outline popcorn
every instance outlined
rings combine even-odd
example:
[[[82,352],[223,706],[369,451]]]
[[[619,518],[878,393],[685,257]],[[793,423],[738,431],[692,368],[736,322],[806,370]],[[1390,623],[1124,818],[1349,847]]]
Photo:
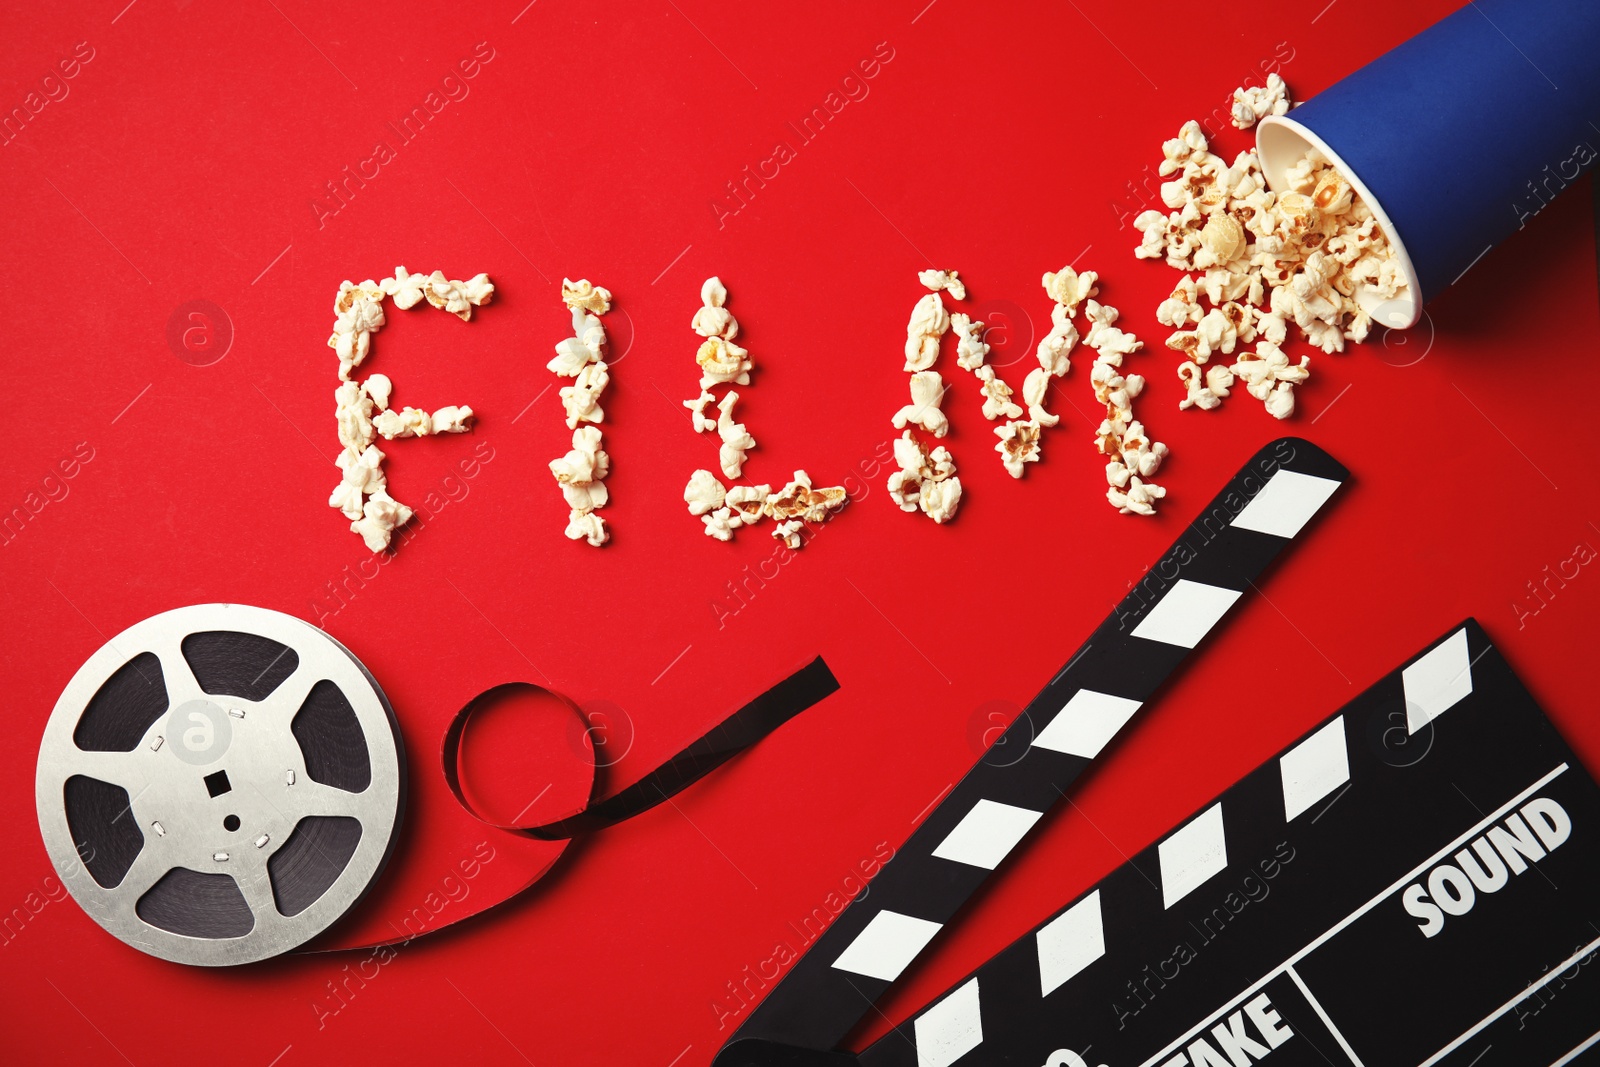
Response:
[[[562,340],[555,347],[556,357],[546,364],[548,370],[561,377],[577,377],[586,366],[601,360],[605,338],[603,328],[599,326],[599,320],[575,308],[573,314],[573,336]]]
[[[1326,353],[1344,352],[1344,335],[1338,326],[1313,320],[1303,328],[1309,342]]]
[[[799,520],[792,520],[777,524],[771,535],[785,544],[788,548],[797,550],[802,547],[802,540],[799,533],[804,526]]]
[[[1132,224],[1141,235],[1141,241],[1135,250],[1136,257],[1143,259],[1160,259],[1165,257],[1171,237],[1168,227],[1168,217],[1165,213],[1152,209],[1148,209],[1135,217]]]
[[[1042,368],[1054,377],[1064,376],[1070,368],[1068,357],[1080,339],[1078,330],[1071,321],[1073,310],[1067,305],[1058,302],[1052,309],[1052,328],[1039,344],[1036,351],[1036,356]]]
[[[1038,462],[1040,452],[1039,442],[1040,426],[1037,422],[1013,420],[994,431],[1000,439],[994,449],[1001,455],[1003,465],[1012,476],[1019,479],[1023,476],[1025,463]]]
[[[722,507],[701,517],[705,527],[705,534],[720,541],[727,542],[732,540],[733,532],[742,524],[739,518],[727,507]]]
[[[720,336],[707,338],[697,351],[696,360],[703,371],[700,386],[703,390],[717,384],[731,383],[745,385],[749,383],[749,372],[754,365],[747,357],[747,350]]]
[[[691,328],[700,335],[707,338],[719,337],[725,340],[730,340],[738,335],[738,323],[725,307],[705,305],[697,310],[691,322]]]
[[[373,421],[373,426],[379,435],[388,440],[418,436],[427,436],[433,432],[432,418],[430,413],[416,408],[407,407],[397,411],[392,409],[381,413]]]
[[[1308,150],[1306,155],[1287,169],[1285,177],[1289,188],[1298,193],[1308,194],[1314,190],[1317,171],[1328,163],[1327,158],[1314,148]]]
[[[359,453],[371,444],[374,432],[374,426],[371,415],[373,401],[356,382],[345,382],[335,390],[336,418],[340,443],[347,449]]]
[[[1177,179],[1162,184],[1160,190],[1163,201],[1169,208],[1180,209],[1180,218],[1187,222],[1193,221],[1193,213],[1209,215],[1220,210],[1226,201],[1231,182],[1231,172],[1220,159],[1214,156],[1198,154],[1185,163]]]
[[[985,397],[982,410],[985,418],[991,420],[1019,418],[1023,413],[1023,409],[1011,401],[1012,390],[1006,383],[996,377],[993,368],[986,366],[978,369],[976,373]],[[942,437],[943,433],[936,433],[935,436]]]
[[[931,469],[931,460],[929,452],[909,430],[893,442],[893,455],[897,466],[903,470],[915,473],[920,477],[924,469]]]
[[[413,510],[390,497],[385,489],[380,488],[370,495],[362,508],[362,517],[350,523],[351,531],[360,534],[369,550],[375,553],[383,551],[389,547],[393,530],[403,525],[413,517]]]
[[[959,478],[952,476],[943,479],[924,482],[919,502],[921,509],[937,524],[943,524],[953,518],[959,506],[963,490]]]
[[[1056,272],[1049,272],[1043,275],[1042,284],[1048,295],[1058,304],[1065,308],[1065,314],[1068,319],[1077,313],[1079,303],[1098,294],[1098,273],[1089,270],[1080,275],[1069,265]]]
[[[1164,158],[1158,169],[1161,176],[1165,177],[1179,170],[1189,161],[1197,156],[1204,157],[1208,151],[1208,144],[1197,121],[1191,120],[1181,127],[1177,138],[1164,142],[1162,148]]]
[[[1345,213],[1352,207],[1354,199],[1354,190],[1351,184],[1333,168],[1326,168],[1318,177],[1311,193],[1312,204],[1325,215],[1337,215]]]
[[[773,536],[793,550],[805,544],[800,532],[805,524],[825,521],[848,500],[844,487],[814,488],[806,471],[795,471],[793,481],[775,492],[768,484],[726,486],[709,470],[696,470],[683,492],[690,515],[701,518],[706,535],[720,541],[731,541],[735,530],[772,517],[778,527]],[[727,289],[715,275],[702,283],[701,304],[690,325],[704,339],[697,361],[705,372],[698,398],[684,402],[696,432],[716,430],[719,440],[719,465],[726,479],[739,479],[748,450],[757,446],[754,438],[733,413],[741,394],[730,389],[718,401],[712,387],[729,383],[748,384],[751,365],[744,350],[730,341],[738,332],[738,324],[726,310]],[[718,416],[713,420],[706,410],[715,403]],[[940,392],[937,375],[932,375],[935,395]],[[932,413],[938,415],[936,398]]]
[[[388,377],[382,374],[375,373],[367,377],[361,384],[360,388],[372,401],[374,407],[380,411],[387,409],[392,389],[392,382]]]
[[[349,519],[360,519],[364,514],[363,497],[386,488],[386,480],[381,467],[385,455],[373,445],[369,445],[360,454],[347,447],[340,455],[336,463],[344,474],[328,500],[329,506],[337,508]]]
[[[725,499],[725,489],[721,482],[709,471],[700,468],[692,474],[684,492],[684,498],[691,516],[701,516],[723,507]]]
[[[1146,381],[1141,375],[1133,374],[1125,376],[1118,373],[1118,368],[1104,362],[1097,362],[1091,372],[1091,381],[1097,401],[1106,406],[1109,418],[1126,422],[1132,420],[1132,399],[1141,393]]]
[[[819,523],[827,520],[831,514],[844,506],[848,499],[847,491],[842,487],[814,488],[806,471],[796,470],[790,483],[777,492],[767,492],[768,486],[755,487],[766,494],[759,513],[778,520],[799,519],[809,523]]]
[[[392,298],[396,307],[402,310],[408,310],[424,299],[424,288],[427,283],[427,277],[420,274],[409,274],[403,266],[397,266],[393,278],[385,279],[380,284],[383,292]]]
[[[562,279],[561,298],[571,312],[573,336],[557,344],[556,357],[546,367],[554,374],[575,379],[559,389],[567,427],[573,431],[571,450],[548,465],[570,511],[564,536],[600,548],[611,538],[606,520],[593,513],[609,503],[609,491],[603,483],[610,470],[610,455],[603,450],[603,435],[597,425],[605,420],[599,401],[609,382],[608,366],[602,358],[608,340],[600,316],[610,311],[612,297],[610,291],[584,280]],[[436,412],[434,430],[441,433]]]
[[[438,433],[460,433],[470,428],[475,414],[469,405],[445,406],[432,413],[408,407],[396,412],[389,407],[394,383],[384,374],[372,374],[363,382],[350,381],[350,373],[370,355],[372,335],[386,323],[383,301],[392,297],[397,307],[408,310],[425,298],[470,320],[471,308],[491,302],[494,287],[483,273],[465,282],[451,282],[438,271],[428,276],[409,273],[404,266],[396,266],[394,277],[382,281],[342,282],[335,297],[335,329],[328,342],[339,358],[339,385],[335,392],[337,433],[343,449],[336,462],[343,475],[329,498],[330,506],[338,508],[372,551],[382,551],[389,546],[393,530],[413,517],[411,509],[390,498],[381,465],[385,457],[372,443],[375,435],[390,439]]]
[[[573,433],[571,450],[561,458],[550,462],[549,466],[557,482],[561,484],[585,484],[603,479],[609,472],[609,455],[600,449],[601,440],[600,431],[592,427],[585,427]]]
[[[920,510],[938,524],[948,522],[956,514],[962,494],[962,489],[953,458],[943,446],[928,452],[908,429],[894,444],[894,458],[899,469],[891,474],[887,483],[890,498],[905,512]]]
[[[764,509],[771,491],[770,485],[763,484],[751,486],[733,486],[728,489],[725,496],[725,506],[740,518],[742,525],[754,525],[765,515]]]
[[[1279,74],[1271,73],[1264,87],[1234,89],[1233,93],[1232,124],[1240,130],[1252,128],[1259,119],[1271,115],[1283,115],[1289,110],[1290,104],[1286,85]]]
[[[1171,296],[1157,307],[1156,317],[1161,324],[1180,329],[1187,324],[1199,322],[1203,314],[1198,302],[1198,288],[1195,280],[1186,274],[1183,279],[1173,291]]]
[[[436,270],[429,276],[423,290],[423,295],[434,307],[449,311],[465,321],[470,321],[473,307],[486,305],[491,302],[494,288],[485,274],[481,273],[464,282],[446,279],[442,272]]]
[[[931,368],[938,355],[940,339],[949,328],[951,321],[938,292],[932,292],[921,298],[914,307],[907,328],[907,338],[905,346],[906,361],[904,367],[907,372],[923,371]]]
[[[887,487],[891,500],[905,512],[915,512],[919,508],[922,484],[922,478],[914,471],[900,470],[891,473],[887,483]]]
[[[922,428],[937,438],[943,438],[948,431],[948,420],[939,408],[946,390],[938,371],[922,371],[912,374],[910,380],[911,404],[903,407],[892,416],[893,427],[904,430],[908,423]],[[980,375],[985,371],[993,372],[987,368],[980,368]],[[988,403],[984,407],[987,414]]]
[[[600,423],[604,421],[604,413],[599,404],[599,399],[609,382],[608,368],[605,362],[587,364],[578,374],[573,384],[560,388],[559,393],[566,415],[566,423],[569,429],[575,428],[579,422]]]
[[[604,314],[610,310],[611,294],[607,289],[594,286],[585,278],[576,282],[563,278],[561,296],[567,307],[574,310],[580,309],[597,314]]]
[[[810,478],[804,471],[796,471],[794,479],[777,491],[772,491],[766,486],[760,487],[768,491],[761,503],[761,513],[778,521],[803,518],[812,506]]]
[[[1260,305],[1265,298],[1265,280],[1261,269],[1231,270],[1226,267],[1208,269],[1203,276],[1203,291],[1208,301],[1214,305],[1242,300],[1253,305]]]
[[[1096,351],[1099,358],[1120,367],[1122,356],[1138,351],[1144,344],[1134,336],[1113,326],[1119,316],[1118,310],[1110,306],[1104,306],[1091,299],[1087,301],[1085,315],[1092,325],[1084,341]]]
[[[588,511],[603,507],[609,502],[609,492],[606,486],[597,480],[592,482],[571,482],[560,486],[565,503],[575,511]],[[556,461],[552,461],[552,469]]]
[[[1144,376],[1120,372],[1124,358],[1144,348],[1139,338],[1114,326],[1121,316],[1117,308],[1086,298],[1084,313],[1090,325],[1084,341],[1097,352],[1090,377],[1096,400],[1105,407],[1105,416],[1095,434],[1096,450],[1106,457],[1107,499],[1123,513],[1154,514],[1153,501],[1166,495],[1160,486],[1144,481],[1155,474],[1168,452],[1167,445],[1150,440],[1142,424],[1134,418],[1133,400],[1144,391]],[[1196,323],[1196,330],[1174,332],[1167,345],[1193,349],[1199,346],[1198,335],[1206,320],[1198,305],[1199,284],[1187,274],[1158,310],[1158,319],[1170,327]],[[1172,168],[1162,173],[1210,165],[1205,141],[1196,124],[1187,124],[1177,140],[1164,147]],[[1019,478],[1024,464],[1037,456],[1028,456],[1025,451],[1006,465]],[[1194,220],[1199,214],[1192,204],[1184,209]],[[1153,219],[1147,219],[1151,233],[1157,230]],[[1232,320],[1222,319],[1232,329]]]
[[[701,293],[702,304],[706,306],[720,307],[724,306],[727,296],[726,288],[717,276],[712,276],[703,283]]]
[[[1141,422],[1134,420],[1121,432],[1120,449],[1122,462],[1131,470],[1146,478],[1155,474],[1168,453],[1166,444],[1151,441]]]
[[[949,292],[954,299],[965,300],[967,296],[965,288],[956,271],[942,271],[929,269],[919,272],[918,277],[922,285],[936,293],[942,290]]]
[[[573,447],[566,455],[549,463],[549,467],[562,492],[567,505],[574,510],[592,510],[606,505],[610,499],[603,480],[609,472],[609,455],[600,449],[601,440],[599,431],[590,427],[586,427],[573,434]]]
[[[1261,342],[1255,352],[1243,352],[1232,368],[1232,372],[1252,396],[1262,401],[1270,414],[1279,419],[1287,418],[1294,410],[1294,387],[1309,379],[1309,357],[1304,355],[1296,365],[1278,346],[1269,342]]]
[[[1231,355],[1236,346],[1238,337],[1237,325],[1220,309],[1214,307],[1203,316],[1195,331],[1197,345],[1195,353],[1196,362],[1204,363],[1214,351]]]
[[[1162,145],[1163,200],[1173,211],[1144,211],[1133,220],[1140,235],[1135,257],[1165,260],[1176,269],[1203,271],[1198,279],[1187,275],[1157,309],[1157,319],[1175,330],[1166,343],[1185,357],[1177,372],[1186,389],[1181,408],[1214,409],[1237,379],[1279,419],[1294,411],[1294,387],[1305,380],[1307,359],[1295,364],[1283,351],[1293,327],[1313,346],[1332,354],[1369,338],[1373,320],[1363,304],[1405,298],[1407,287],[1401,264],[1370,207],[1361,200],[1349,178],[1337,170],[1322,153],[1312,148],[1286,169],[1284,188],[1269,192],[1254,149],[1239,153],[1228,168],[1212,155],[1196,123],[1186,123],[1177,138]],[[1264,86],[1234,92],[1234,125],[1246,129],[1267,114],[1285,114],[1291,105],[1282,78],[1273,74]],[[1202,367],[1218,354],[1232,355],[1239,346],[1252,344],[1258,350],[1242,352],[1232,366]],[[1091,329],[1091,344],[1105,332]]]
[[[1166,490],[1158,485],[1144,482],[1137,476],[1132,476],[1129,487],[1125,491],[1114,486],[1107,489],[1107,500],[1122,513],[1133,513],[1147,516],[1155,514],[1154,501],[1166,496]]]
[[[1053,427],[1059,423],[1059,416],[1049,412],[1043,407],[1054,377],[1047,368],[1039,367],[1031,370],[1024,380],[1022,392],[1029,420],[1037,423],[1043,427]]]
[[[690,410],[693,428],[697,432],[713,432],[716,428],[716,420],[705,413],[706,407],[715,404],[715,396],[709,392],[703,390],[699,397],[694,400],[684,401],[682,405]]]
[[[341,285],[335,301],[336,322],[328,343],[336,352],[340,361],[339,377],[341,381],[348,380],[350,371],[364,362],[370,352],[371,336],[386,323],[382,303],[384,295],[382,290],[369,281],[357,286],[346,280]]]
[[[1246,252],[1247,240],[1243,227],[1237,219],[1225,213],[1219,213],[1209,218],[1200,232],[1201,252],[1196,258],[1197,267],[1229,263],[1241,257]]]
[[[609,531],[604,519],[590,510],[574,509],[569,513],[569,520],[564,532],[566,537],[572,540],[585,540],[590,546],[601,547],[609,541]]]
[[[739,397],[736,392],[729,392],[719,405],[718,433],[721,441],[719,460],[724,475],[730,479],[739,479],[747,451],[756,447],[756,441],[748,432],[744,424],[733,421],[731,412]]]
[[[719,278],[715,276],[706,280],[702,287],[702,307],[697,310],[691,322],[691,328],[700,335],[707,338],[718,337],[728,342],[738,335],[739,324],[723,305],[726,300],[727,293]]]
[[[1371,317],[1364,309],[1357,307],[1352,311],[1347,308],[1347,320],[1349,324],[1343,332],[1344,338],[1360,343],[1364,342],[1369,335],[1372,323]]]
[[[1276,232],[1287,241],[1303,241],[1309,234],[1316,233],[1320,235],[1323,222],[1323,215],[1310,196],[1300,192],[1286,191],[1278,196],[1275,207],[1280,222]]]
[[[1282,315],[1275,313],[1262,313],[1258,312],[1256,316],[1256,331],[1258,336],[1274,344],[1280,345],[1285,343],[1287,335],[1287,321]]]
[[[985,325],[982,321],[974,320],[964,313],[955,312],[950,315],[951,328],[958,338],[957,359],[958,365],[964,370],[975,371],[982,365],[990,350],[990,346],[983,342],[983,333]]]
[[[955,466],[953,457],[945,446],[939,446],[930,451],[927,456],[927,468],[934,480],[944,480],[955,474]]]
[[[432,433],[436,434],[465,432],[471,427],[475,414],[470,406],[462,405],[458,406],[447,406],[436,410],[431,417]]]
[[[1178,365],[1177,373],[1186,390],[1186,397],[1178,402],[1181,411],[1193,406],[1205,410],[1213,410],[1221,405],[1221,394],[1209,388],[1205,371],[1197,362],[1185,361]]]

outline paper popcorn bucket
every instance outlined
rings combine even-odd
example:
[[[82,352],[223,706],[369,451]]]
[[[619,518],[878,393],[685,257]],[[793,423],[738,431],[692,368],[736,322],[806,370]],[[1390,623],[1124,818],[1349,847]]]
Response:
[[[1339,169],[1374,212],[1398,258],[1408,285],[1399,299],[1358,298],[1376,323],[1403,329],[1419,321],[1422,304],[1438,295],[1592,165],[1600,152],[1600,0],[1476,0],[1328,88],[1285,115],[1263,119],[1256,143],[1267,183],[1274,190],[1285,188],[1285,170],[1315,146]]]

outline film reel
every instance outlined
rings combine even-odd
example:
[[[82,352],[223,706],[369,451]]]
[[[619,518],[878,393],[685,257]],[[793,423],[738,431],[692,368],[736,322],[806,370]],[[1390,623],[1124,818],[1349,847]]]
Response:
[[[326,633],[290,615],[245,605],[209,604],[177,608],[141,621],[106,643],[79,668],[59,698],[45,729],[37,768],[36,800],[42,836],[59,876],[85,911],[116,938],[152,955],[182,963],[213,966],[251,962],[294,949],[327,928],[356,903],[381,872],[398,831],[404,791],[400,737],[384,692],[355,657]]]

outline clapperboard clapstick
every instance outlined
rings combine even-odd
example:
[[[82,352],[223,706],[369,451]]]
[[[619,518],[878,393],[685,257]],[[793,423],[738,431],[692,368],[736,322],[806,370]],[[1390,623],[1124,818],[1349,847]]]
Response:
[[[871,893],[848,906],[747,1019],[716,1058],[719,1067],[848,1063],[855,1059],[834,1049],[1115,735],[1180,665],[1348,478],[1346,469],[1307,440],[1285,437],[1263,448],[1243,467],[917,829],[871,884]],[[1008,755],[1027,749],[1023,760]]]
[[[1475,622],[1469,620],[1389,675],[1169,834],[861,1053],[860,1067],[1014,1064],[1030,1067],[1240,1067],[1264,1061],[1269,1067],[1556,1067],[1600,1058],[1600,791]]]

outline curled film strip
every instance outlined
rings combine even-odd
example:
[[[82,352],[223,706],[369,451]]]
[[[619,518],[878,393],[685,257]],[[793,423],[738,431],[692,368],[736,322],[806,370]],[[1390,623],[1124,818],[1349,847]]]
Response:
[[[47,724],[36,771],[36,800],[42,833],[53,865],[80,904],[104,929],[136,948],[176,962],[211,965],[247,963],[300,947],[350,911],[377,879],[395,842],[405,794],[400,735],[384,692],[351,652],[321,630],[293,617],[253,606],[214,604],[175,609],[134,624],[91,656],[65,688]],[[685,789],[839,687],[820,656],[749,702],[682,751],[613,797],[600,797],[601,780],[591,765],[588,803],[555,823],[501,826],[477,812],[461,784],[461,741],[475,713],[501,696],[527,690],[554,696],[585,726],[588,721],[576,705],[532,683],[510,682],[483,692],[453,717],[444,739],[442,775],[458,801],[481,822],[554,842],[603,828],[646,810]]]
[[[752,1012],[716,1058],[717,1067],[764,1067],[854,1062],[835,1048],[1092,761],[1305,527],[1347,479],[1349,472],[1323,451],[1304,439],[1282,438],[1264,447],[1242,468],[925,820],[872,882],[870,893],[849,905]],[[1028,759],[1000,755],[1027,750]]]

